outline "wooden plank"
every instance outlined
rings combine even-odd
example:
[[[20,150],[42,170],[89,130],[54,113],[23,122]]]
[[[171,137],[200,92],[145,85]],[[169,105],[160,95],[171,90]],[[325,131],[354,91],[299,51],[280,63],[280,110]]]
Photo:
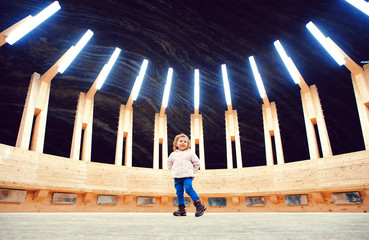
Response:
[[[77,194],[75,193],[53,193],[52,202],[52,204],[75,204],[77,200]]]
[[[0,189],[0,202],[13,203],[23,203],[25,200],[27,192],[26,190],[7,189]]]

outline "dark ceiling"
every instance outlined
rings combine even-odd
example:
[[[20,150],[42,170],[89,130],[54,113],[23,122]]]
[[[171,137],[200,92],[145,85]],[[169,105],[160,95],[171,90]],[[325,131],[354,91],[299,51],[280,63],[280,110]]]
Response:
[[[369,17],[342,0],[317,0],[301,1],[291,0],[269,1],[232,0],[228,1],[210,0],[171,1],[167,0],[109,0],[101,1],[79,0],[60,0],[61,10],[17,43],[0,47],[0,72],[1,76],[0,97],[0,143],[14,146],[17,135],[30,78],[33,72],[44,73],[57,61],[70,46],[74,45],[88,28],[95,32],[93,37],[70,67],[62,74],[58,74],[52,81],[44,150],[48,154],[69,157],[77,101],[80,92],[87,92],[116,46],[123,51],[102,88],[95,96],[92,149],[92,162],[114,163],[117,125],[120,105],[126,104],[143,58],[151,61],[138,98],[134,103],[133,166],[152,167],[154,126],[154,115],[159,112],[168,68],[172,67],[174,71],[171,93],[167,110],[169,146],[171,150],[173,137],[180,132],[190,135],[190,116],[193,112],[193,72],[195,68],[200,69],[200,112],[203,116],[204,122],[205,155],[207,169],[226,168],[226,153],[224,113],[227,109],[224,95],[220,64],[227,64],[233,106],[238,112],[243,162],[244,167],[266,165],[261,107],[262,103],[258,93],[248,60],[252,54],[255,58],[270,101],[276,101],[284,153],[286,163],[309,159],[308,149],[299,88],[291,79],[273,45],[274,40],[279,39],[303,76],[308,85],[316,85],[319,92],[334,155],[360,150],[364,147],[350,73],[344,66],[339,67],[305,28],[307,22],[312,21],[328,36],[336,42],[356,63],[369,59]],[[0,0],[0,31],[4,30],[28,15],[35,15],[54,1],[22,0],[10,1]]]

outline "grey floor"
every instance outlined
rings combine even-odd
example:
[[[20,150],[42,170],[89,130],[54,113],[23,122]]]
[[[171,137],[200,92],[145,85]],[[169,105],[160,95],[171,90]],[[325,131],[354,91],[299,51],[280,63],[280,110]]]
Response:
[[[168,213],[0,213],[0,239],[111,239],[229,239],[347,239],[369,239],[369,213],[363,213],[207,213],[203,216],[196,218],[192,212],[185,217],[175,217]]]

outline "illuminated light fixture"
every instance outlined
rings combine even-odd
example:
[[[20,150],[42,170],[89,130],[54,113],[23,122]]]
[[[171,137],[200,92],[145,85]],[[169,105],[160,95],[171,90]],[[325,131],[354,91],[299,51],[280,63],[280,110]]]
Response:
[[[226,101],[227,105],[231,105],[231,98],[229,82],[228,77],[227,71],[226,64],[222,64],[221,66],[222,72],[223,82],[225,94]]]
[[[168,71],[166,83],[164,90],[163,103],[163,108],[167,108],[169,97],[169,96],[171,85],[173,73],[173,69],[171,68],[169,68]]]
[[[279,54],[287,69],[295,83],[297,84],[300,82],[299,75],[293,63],[291,58],[289,57],[288,56],[285,51],[279,40],[278,40],[274,42],[274,46],[275,46]]]
[[[72,46],[70,51],[60,64],[58,68],[58,72],[61,73],[63,73],[68,67],[75,58],[87,43],[93,35],[93,33],[91,30],[87,30],[86,32],[80,40],[76,45],[77,46]]]
[[[306,26],[308,29],[313,35],[320,43],[332,57],[337,63],[341,66],[345,64],[345,62],[344,58],[340,53],[335,47],[329,39],[330,38],[325,37],[321,31],[310,21]]]
[[[143,81],[143,79],[145,75],[148,64],[148,60],[144,59],[142,63],[141,68],[139,74],[136,79],[132,92],[132,98],[134,102],[137,98]]]
[[[28,19],[18,27],[12,31],[6,39],[6,43],[7,42],[11,45],[13,44],[25,35],[31,31],[61,8],[58,1],[56,1],[50,5],[38,14],[35,16]]]
[[[102,72],[100,74],[96,83],[96,87],[98,91],[102,86],[111,70],[119,55],[121,51],[121,49],[117,47],[116,47],[113,53],[108,62],[103,68]]]
[[[267,97],[266,96],[266,94],[264,86],[260,75],[258,70],[253,56],[250,56],[249,59],[250,63],[253,73],[261,98]]]
[[[345,0],[349,3],[366,14],[369,16],[369,3],[363,0]]]
[[[194,89],[195,101],[194,106],[195,104],[195,109],[199,109],[199,96],[200,92],[199,87],[199,70],[197,69],[196,68],[194,73],[195,77],[195,84]]]

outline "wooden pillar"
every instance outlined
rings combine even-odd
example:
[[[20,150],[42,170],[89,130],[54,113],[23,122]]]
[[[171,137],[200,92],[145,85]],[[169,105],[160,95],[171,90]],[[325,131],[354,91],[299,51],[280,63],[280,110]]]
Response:
[[[168,169],[167,165],[168,151],[168,147],[167,126],[167,115],[163,113],[162,114],[162,110],[161,113],[156,113],[155,116],[154,137],[154,149],[153,164],[153,168],[155,169],[159,169],[159,145],[162,144],[162,169]]]
[[[93,96],[89,97],[84,93],[81,92],[78,101],[77,109],[75,119],[73,134],[72,140],[70,157],[71,159],[80,160],[80,159],[87,162],[91,161],[92,132],[93,120],[93,116],[94,100]],[[82,131],[83,133],[82,151],[80,151],[81,147],[82,135]],[[81,153],[81,158],[79,157]]]
[[[315,130],[313,125],[317,125],[321,148],[323,157],[333,156],[330,143],[327,129],[321,105],[317,89],[315,85],[311,85],[308,89],[302,89],[301,92],[302,103],[305,122],[307,136],[309,149],[310,159],[320,158],[318,143]]]
[[[115,164],[120,166],[122,165],[122,161],[124,145],[124,138],[126,139],[125,144],[125,158],[124,165],[130,167],[132,166],[132,147],[133,125],[133,111],[132,107],[121,105],[120,110],[118,128],[116,149]]]
[[[133,110],[132,106],[135,99],[137,98],[139,90],[145,74],[148,62],[146,59],[144,59],[139,73],[133,86],[133,88],[126,105],[121,105],[120,108],[118,127],[116,148],[115,165],[121,166],[122,162],[124,146],[124,138],[126,139],[125,144],[124,165],[132,168],[132,153],[133,131]]]
[[[309,87],[292,61],[291,61],[295,70],[298,75],[298,84],[301,90],[301,97],[305,124],[307,136],[309,151],[310,159],[320,158],[318,143],[314,126],[317,125],[321,148],[323,157],[328,157],[333,156],[327,129],[323,113],[319,96],[317,89],[315,85]]]
[[[228,111],[225,112],[226,137],[227,157],[227,168],[229,169],[233,169],[232,147],[232,142],[235,142],[236,158],[237,168],[243,168],[242,161],[241,148],[239,131],[238,120],[237,111],[233,110],[231,106],[228,106]]]
[[[274,136],[275,146],[276,150],[277,164],[284,164],[284,158],[281,138],[278,118],[275,101],[270,103],[266,101],[262,106],[263,118],[265,145],[266,157],[267,165],[274,165],[274,159],[273,154],[272,141],[271,137]]]
[[[36,72],[32,75],[23,112],[20,126],[18,134],[16,143],[16,147],[41,153],[43,152],[47,117],[49,100],[51,81],[57,74],[59,65],[70,52],[73,48],[70,48],[50,69],[41,76]],[[32,140],[30,138],[33,131]],[[29,145],[31,140],[31,146]],[[34,119],[35,123],[33,124]]]
[[[367,151],[369,148],[369,93],[369,64],[365,64],[362,72],[356,74],[352,73],[352,80],[358,111],[361,125],[365,148]]]
[[[97,91],[101,87],[105,80],[111,68],[108,64],[105,64],[89,90],[86,94],[81,92],[79,97],[75,119],[72,141],[71,148],[70,158],[77,160],[81,159],[82,161],[89,162],[91,161],[92,136],[93,124],[94,95],[95,95]],[[109,63],[112,58],[117,50],[119,50],[118,55],[121,50],[117,47],[109,61]],[[83,133],[82,150],[80,151],[81,147],[81,143],[82,131]]]
[[[44,77],[46,73],[40,77],[39,73],[34,73],[31,78],[26,100],[23,111],[21,122],[18,134],[16,143],[16,147],[41,153],[43,152],[47,117],[49,100],[51,80]],[[56,68],[52,68],[52,78],[57,74]],[[31,132],[32,134],[32,140],[31,137]]]
[[[340,52],[344,58],[345,62],[345,66],[351,73],[351,75],[357,106],[360,120],[364,142],[365,148],[367,151],[369,148],[369,109],[368,111],[369,105],[369,64],[367,64],[362,68],[351,59],[339,46],[335,44],[335,42],[328,38],[328,39],[336,48]]]
[[[203,126],[202,115],[197,112],[199,111],[195,111],[195,113],[191,115],[191,148],[192,148],[194,152],[196,148],[196,145],[199,145],[199,150],[200,168],[201,170],[205,170],[205,156],[204,147],[203,130]]]
[[[285,54],[283,49],[281,45],[280,46],[283,51],[278,50],[278,42],[274,43],[284,62],[294,81],[300,86],[301,90],[301,97],[302,101],[305,124],[307,136],[309,151],[310,159],[315,159],[320,157],[318,143],[314,126],[317,125],[320,142],[322,153],[324,157],[333,156],[327,130],[322,109],[317,89],[315,85],[309,87],[306,83],[298,70],[291,59]],[[286,55],[284,58],[283,55]]]

